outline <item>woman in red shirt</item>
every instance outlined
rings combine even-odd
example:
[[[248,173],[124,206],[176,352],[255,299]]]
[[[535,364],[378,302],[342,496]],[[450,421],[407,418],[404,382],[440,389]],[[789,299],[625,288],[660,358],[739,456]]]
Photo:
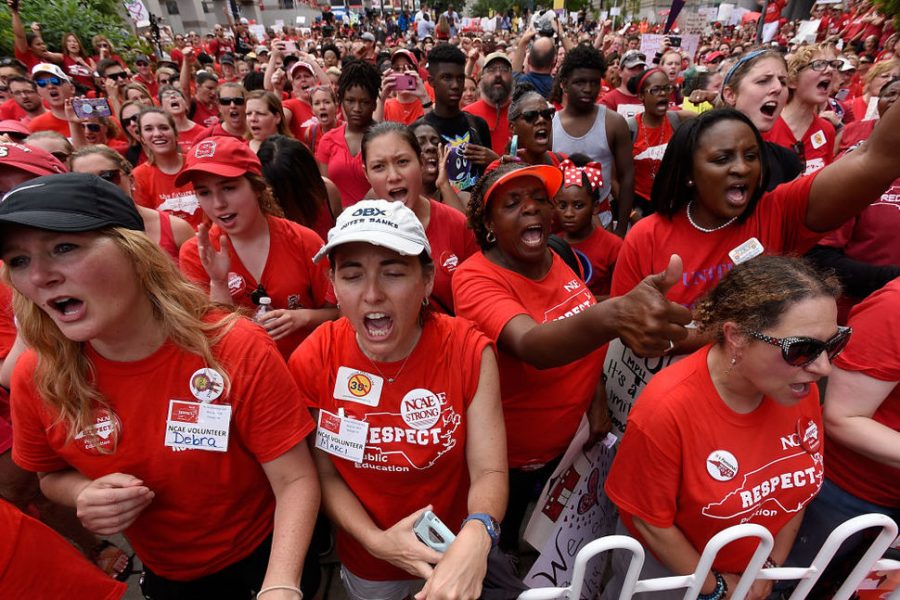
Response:
[[[173,118],[176,128],[179,147],[184,154],[192,147],[198,137],[204,132],[205,128],[188,117],[189,106],[186,98],[179,88],[172,86],[164,86],[160,89],[159,98],[160,107],[169,113]]]
[[[343,318],[319,327],[293,354],[288,365],[301,390],[300,398],[319,420],[314,454],[321,478],[324,509],[337,527],[337,544],[347,596],[353,600],[449,597],[471,600],[479,599],[489,551],[499,541],[498,523],[506,506],[505,450],[496,361],[491,342],[470,322],[435,313],[428,308],[435,268],[426,232],[414,213],[400,202],[365,200],[342,213],[315,260],[328,259]],[[428,509],[457,536],[443,553],[418,540],[412,527]],[[425,579],[425,588],[416,595],[416,582]]]
[[[143,231],[143,223],[131,200],[117,187],[93,175],[73,173],[35,179],[10,194],[0,206],[4,275],[19,293],[17,316],[21,334],[30,349],[19,359],[13,378],[14,461],[39,475],[43,492],[53,501],[76,508],[84,527],[102,536],[124,533],[144,565],[141,588],[147,598],[249,597],[252,590],[267,594],[267,600],[297,598],[301,568],[315,521],[320,490],[305,438],[315,426],[297,400],[297,389],[274,346],[259,328],[212,305],[204,293],[184,279],[173,262]]]
[[[88,55],[77,35],[71,32],[65,32],[62,37],[61,47],[63,57],[62,68],[79,88],[82,93],[95,89],[93,75],[97,65]]]
[[[648,384],[628,418],[628,426],[606,482],[605,491],[620,510],[619,534],[632,535],[649,549],[640,576],[644,579],[694,573],[701,553],[711,537],[730,526],[748,522],[768,528],[775,541],[765,567],[778,567],[786,561],[807,505],[819,491],[823,478],[823,431],[817,381],[831,372],[831,362],[849,342],[851,329],[837,326],[836,298],[840,293],[839,282],[797,259],[767,255],[736,266],[696,308],[696,324],[715,340],[677,364],[664,369]],[[733,590],[758,544],[747,538],[727,545],[718,555],[699,591],[709,600],[722,600]],[[631,553],[615,551],[612,560],[613,577],[603,594],[604,599],[618,598],[630,563]],[[772,581],[756,580],[748,597],[765,599],[772,590]],[[666,600],[685,596],[681,590],[659,595]]]

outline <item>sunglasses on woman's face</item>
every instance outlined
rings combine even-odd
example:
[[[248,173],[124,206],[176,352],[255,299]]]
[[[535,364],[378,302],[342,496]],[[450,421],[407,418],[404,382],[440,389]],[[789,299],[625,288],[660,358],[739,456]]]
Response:
[[[548,121],[552,120],[552,119],[555,114],[555,108],[548,108],[543,110],[533,110],[525,111],[520,114],[520,118],[530,124],[534,124],[537,120],[540,117]]]
[[[121,180],[121,171],[117,169],[108,170],[101,171],[96,175],[105,181],[118,185]]]
[[[129,117],[121,119],[121,123],[123,127],[128,127],[137,122],[138,116],[137,114],[136,114]]]
[[[129,77],[128,73],[124,71],[121,72],[111,73],[104,75],[108,78],[115,80],[124,80]]]
[[[227,105],[242,106],[245,104],[245,99],[242,97],[218,97],[218,103],[223,106]]]
[[[101,125],[96,123],[82,123],[83,128],[90,132],[95,133],[99,133],[101,130]]]
[[[789,365],[797,367],[805,367],[817,360],[824,351],[830,360],[836,358],[844,349],[849,341],[852,332],[852,328],[840,326],[836,334],[827,340],[823,341],[808,337],[797,337],[775,338],[756,331],[749,331],[748,335],[766,343],[781,348],[783,358]]]

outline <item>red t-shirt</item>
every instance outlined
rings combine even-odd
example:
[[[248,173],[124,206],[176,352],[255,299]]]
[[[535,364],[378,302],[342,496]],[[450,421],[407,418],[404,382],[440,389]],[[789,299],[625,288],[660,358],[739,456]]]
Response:
[[[15,58],[22,62],[26,67],[29,76],[32,72],[33,67],[43,62],[46,62],[34,54],[30,51],[21,52],[17,47],[14,51]]]
[[[688,220],[684,208],[670,219],[654,214],[639,221],[626,236],[613,275],[611,295],[623,296],[647,276],[664,271],[672,254],[680,254],[684,265],[682,279],[666,294],[669,299],[689,307],[711,290],[734,265],[727,253],[754,237],[763,245],[765,253],[773,255],[803,254],[813,246],[824,234],[811,231],[804,224],[810,189],[815,176],[799,178],[779,186],[774,190],[763,195],[755,209],[744,223],[736,222],[718,231],[705,233],[694,228]]]
[[[639,97],[624,93],[617,89],[615,89],[603,95],[600,103],[626,118],[635,116],[644,112],[644,105]]]
[[[20,121],[25,124],[27,124],[29,120],[28,115],[14,99],[15,98],[9,98],[0,105],[0,120],[15,120]]]
[[[822,422],[817,385],[811,385],[809,395],[792,406],[785,406],[766,396],[759,407],[747,415],[734,412],[721,399],[711,379],[707,362],[709,345],[658,373],[647,385],[629,415],[627,428],[604,488],[608,496],[618,506],[622,520],[632,536],[650,548],[634,526],[632,515],[658,528],[678,527],[697,551],[701,553],[712,536],[730,526],[750,522],[766,527],[773,536],[817,494],[822,482]],[[756,539],[745,538],[723,547],[712,566],[721,572],[742,573],[757,546]],[[797,437],[809,433],[808,452]]]
[[[290,129],[293,136],[298,140],[302,140],[305,130],[304,123],[313,117],[313,111],[310,104],[298,99],[293,98],[283,101],[283,108],[290,110],[291,114]]]
[[[345,137],[346,124],[342,124],[323,135],[318,144],[316,151],[316,160],[326,165],[328,169],[328,178],[334,182],[340,192],[343,208],[350,206],[363,199],[371,188],[364,171],[361,154],[351,155]]]
[[[146,80],[138,73],[132,77],[133,82],[138,83],[144,86],[149,92],[154,101],[157,97],[159,92],[159,85],[155,78],[150,80]]]
[[[182,152],[186,154],[201,137],[200,137],[207,129],[198,123],[196,123],[191,129],[183,131],[178,131],[178,144]]]
[[[184,351],[169,341],[147,358],[131,362],[114,362],[101,357],[85,343],[85,353],[91,365],[94,382],[120,423],[121,434],[114,449],[111,438],[96,437],[112,453],[100,454],[86,436],[68,440],[66,425],[58,422],[58,415],[46,405],[33,385],[37,356],[29,351],[19,360],[13,378],[14,461],[28,471],[47,472],[73,468],[92,480],[113,473],[132,474],[156,493],[153,500],[124,533],[142,561],[161,576],[177,580],[189,580],[212,574],[249,555],[272,532],[275,504],[270,484],[261,465],[277,458],[301,442],[315,426],[297,398],[297,390],[274,344],[259,327],[242,318],[212,350],[232,382],[230,392],[216,397],[215,388],[197,389],[198,381],[214,386],[215,378],[196,372],[208,366],[201,357]],[[199,398],[232,408],[227,452],[173,449],[164,445],[171,399],[196,402]],[[109,432],[109,417],[100,417],[95,427]]]
[[[782,116],[779,116],[771,130],[763,134],[763,138],[798,153],[806,165],[805,174],[809,175],[819,170],[834,161],[834,156],[836,135],[833,125],[825,119],[816,116],[803,136],[801,140],[797,140]],[[797,143],[802,143],[802,151],[798,152]]]
[[[468,228],[466,216],[458,210],[434,200],[430,200],[431,214],[426,232],[435,266],[435,279],[431,300],[436,301],[435,309],[453,313],[453,299],[451,285],[451,279],[458,266],[471,255],[479,251],[473,232]]]
[[[194,143],[210,137],[230,137],[245,143],[250,143],[243,135],[239,135],[228,132],[223,126],[222,123],[217,123],[210,127],[204,128],[199,131],[195,128],[189,131],[194,133]],[[179,144],[180,142],[180,133],[179,135]]]
[[[621,238],[600,227],[595,227],[590,236],[579,242],[569,244],[574,248],[585,254],[590,261],[593,273],[588,283],[589,290],[597,297],[610,295],[613,270],[623,243]]]
[[[654,180],[660,165],[668,143],[674,133],[669,118],[665,115],[660,126],[653,128],[645,126],[642,114],[636,116],[637,130],[632,152],[634,161],[634,193],[649,201]]]
[[[3,533],[4,543],[0,545],[0,597],[44,599],[63,598],[88,598],[96,600],[116,600],[123,597],[128,587],[126,583],[116,581],[94,566],[66,540],[42,523],[26,515],[4,500],[0,498],[0,529]]]
[[[200,207],[191,182],[181,186],[175,186],[175,180],[178,174],[164,174],[157,166],[145,163],[135,168],[132,173],[135,185],[133,194],[135,203],[141,206],[170,213],[187,221],[195,229],[203,222],[204,214]]]
[[[499,354],[499,370],[510,467],[545,464],[565,451],[592,399],[602,370],[602,352],[598,350],[565,366],[540,370],[501,350]],[[492,263],[481,253],[476,253],[460,266],[453,279],[453,294],[458,316],[473,320],[490,339],[496,342],[505,326],[517,315],[528,315],[538,324],[564,319],[584,311],[596,303],[593,295],[557,254],[553,253],[551,268],[543,279],[535,281]]]
[[[328,455],[342,478],[378,527],[386,529],[428,503],[433,505],[433,511],[452,531],[457,531],[466,514],[470,480],[466,458],[466,412],[478,387],[483,351],[491,344],[470,321],[434,314],[426,318],[421,338],[408,358],[394,363],[374,363],[359,349],[352,326],[346,318],[323,324],[290,356],[289,367],[300,390],[300,397],[309,408],[326,410],[334,415],[343,408],[345,416],[368,423],[366,446],[362,464]],[[337,529],[337,547],[341,562],[356,576],[377,581],[413,579],[413,575],[373,557],[345,531]],[[357,374],[372,381],[384,380],[376,406],[334,398]],[[399,373],[390,384],[380,373],[393,374]],[[436,369],[435,356],[441,356],[440,367]]]
[[[764,22],[767,23],[777,22],[780,18],[782,10],[787,5],[787,0],[770,0],[766,7]]]
[[[62,68],[65,73],[76,82],[81,85],[90,90],[94,90],[94,85],[93,74],[94,70],[77,61],[68,55],[64,55]]]
[[[850,316],[849,324],[854,330],[848,347],[834,362],[836,366],[847,371],[859,372],[880,381],[891,382],[900,381],[900,279],[894,279],[854,308]],[[860,454],[829,437],[826,464],[828,478],[849,493],[868,502],[895,509],[900,508],[900,468],[877,462]],[[900,431],[900,386],[895,386],[872,416],[873,420],[894,431]]]
[[[69,122],[65,120],[57,118],[49,109],[48,111],[32,119],[27,125],[31,132],[46,131],[56,131],[68,139],[71,137]]]
[[[228,280],[229,288],[234,304],[255,311],[256,307],[250,296],[261,284],[272,301],[271,308],[276,309],[322,308],[325,304],[336,304],[328,274],[328,261],[312,262],[312,258],[323,245],[322,239],[310,229],[288,220],[271,216],[267,218],[270,238],[269,251],[260,282],[256,281],[243,264],[232,244],[228,245],[231,264]],[[188,279],[199,283],[208,290],[210,277],[200,261],[196,238],[191,238],[181,246],[179,258],[180,267]],[[301,329],[277,341],[278,348],[286,360],[311,331]],[[210,243],[217,251],[220,247],[219,239],[223,232],[216,224],[209,231]]]
[[[402,123],[405,125],[410,125],[424,115],[424,109],[419,101],[415,98],[412,102],[404,103],[395,98],[389,98],[385,103],[383,121],[393,121]]]
[[[210,108],[195,99],[192,102],[193,113],[190,118],[195,122],[205,127],[211,127],[219,122],[219,115],[218,108],[215,104]]]
[[[508,102],[499,109],[482,99],[463,108],[464,111],[483,118],[488,125],[491,133],[491,142],[492,150],[499,155],[505,154],[505,150],[511,139],[511,134],[508,116],[508,108],[510,103]]]

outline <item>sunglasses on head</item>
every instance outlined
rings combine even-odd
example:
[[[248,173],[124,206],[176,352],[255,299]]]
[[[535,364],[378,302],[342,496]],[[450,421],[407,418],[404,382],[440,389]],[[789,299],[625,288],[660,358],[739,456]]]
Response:
[[[121,171],[117,169],[108,170],[101,171],[96,175],[105,181],[118,185],[121,180]]]
[[[58,86],[62,84],[62,81],[59,77],[53,76],[46,78],[35,79],[34,82],[37,86],[42,88],[50,85]]]
[[[756,331],[749,331],[748,335],[771,345],[781,348],[783,358],[789,365],[797,367],[804,367],[814,362],[824,351],[830,360],[836,358],[844,349],[849,341],[852,331],[850,327],[839,326],[837,333],[826,341],[808,337],[797,337],[775,338]]]
[[[101,125],[96,123],[82,123],[82,127],[89,131],[93,133],[99,133],[101,130]]]
[[[119,72],[107,74],[106,73],[105,77],[115,80],[123,80],[128,78],[129,76],[127,72],[121,71],[123,72]]]
[[[549,108],[542,110],[531,110],[523,112],[518,116],[530,124],[534,124],[537,120],[539,116],[548,121],[551,121],[556,112],[554,108]]]
[[[257,287],[250,295],[251,300],[255,305],[259,305],[261,298],[265,297],[269,297],[269,295],[261,283]]]
[[[245,99],[242,97],[218,97],[218,103],[223,106],[227,105],[242,106],[245,104]]]

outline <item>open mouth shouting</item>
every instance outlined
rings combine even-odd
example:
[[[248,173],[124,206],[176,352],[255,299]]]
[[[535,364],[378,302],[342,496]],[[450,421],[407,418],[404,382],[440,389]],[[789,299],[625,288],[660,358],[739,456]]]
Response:
[[[749,186],[744,182],[731,185],[725,190],[725,198],[728,205],[734,208],[743,208],[749,202]]]
[[[364,315],[363,320],[364,329],[367,336],[371,339],[384,339],[390,334],[393,328],[393,319],[383,312],[372,312]]]
[[[388,190],[388,194],[391,200],[395,201],[399,201],[406,204],[409,195],[409,191],[407,187],[396,187]]]
[[[84,302],[76,298],[68,296],[64,296],[51,299],[47,302],[47,305],[55,316],[55,320],[68,323],[79,320],[84,316],[85,310]]]
[[[229,230],[234,228],[237,216],[239,216],[234,211],[229,213],[223,213],[215,216],[215,221],[224,229]]]
[[[543,225],[535,224],[526,227],[521,233],[520,238],[524,246],[535,249],[543,247],[545,234]]]
[[[533,137],[535,142],[542,145],[548,145],[550,141],[550,128],[548,124],[543,124],[536,127],[534,131]]]
[[[778,107],[778,102],[774,100],[771,100],[764,103],[760,108],[760,113],[768,118],[774,118],[776,114]]]

